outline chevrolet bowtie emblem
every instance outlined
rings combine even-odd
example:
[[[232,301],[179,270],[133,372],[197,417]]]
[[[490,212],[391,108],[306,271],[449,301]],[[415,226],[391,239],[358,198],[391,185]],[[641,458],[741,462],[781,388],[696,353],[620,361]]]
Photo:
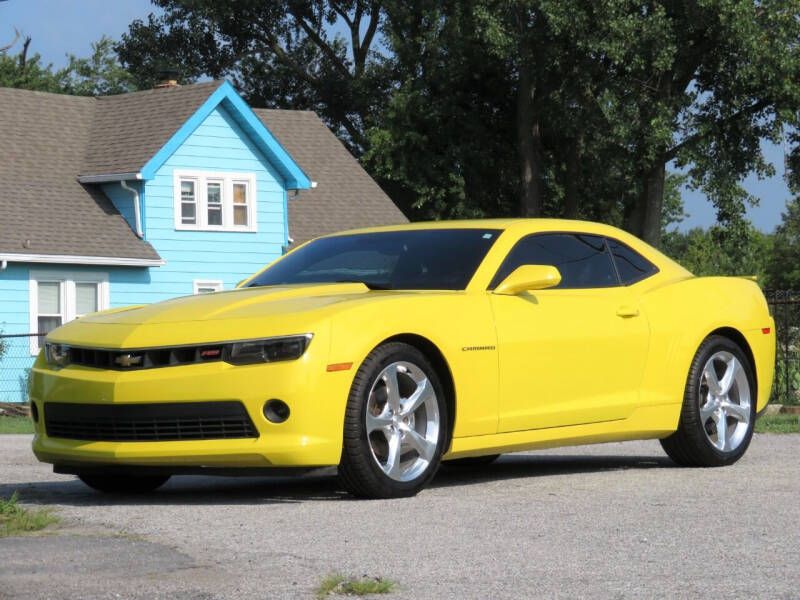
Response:
[[[142,362],[142,356],[128,353],[129,354],[123,354],[115,358],[115,363],[123,367],[139,366]]]

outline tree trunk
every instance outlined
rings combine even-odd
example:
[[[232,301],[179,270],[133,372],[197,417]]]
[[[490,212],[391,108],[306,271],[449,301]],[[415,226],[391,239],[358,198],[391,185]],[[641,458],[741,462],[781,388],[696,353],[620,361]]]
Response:
[[[520,215],[524,217],[538,217],[541,212],[540,174],[541,166],[540,147],[541,141],[539,124],[535,114],[534,105],[534,99],[535,89],[529,68],[523,63],[520,68],[519,88],[517,98],[517,126],[518,148],[520,164],[521,189],[520,194]]]
[[[642,216],[641,238],[646,242],[655,247],[660,247],[662,209],[665,179],[665,162],[660,162],[645,174],[642,198],[640,203],[643,209]]]
[[[578,187],[578,181],[580,174],[580,152],[581,140],[577,138],[570,141],[568,148],[564,187],[565,192],[564,203],[564,218],[573,219],[577,218],[579,206]]]
[[[630,194],[624,199],[624,209],[623,226],[625,230],[634,235],[641,238],[642,236],[643,212],[643,195],[637,196]]]

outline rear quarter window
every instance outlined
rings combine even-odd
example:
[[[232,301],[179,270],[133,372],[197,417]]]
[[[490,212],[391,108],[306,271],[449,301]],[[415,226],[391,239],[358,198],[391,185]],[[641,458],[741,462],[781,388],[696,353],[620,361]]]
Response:
[[[644,257],[626,245],[612,238],[607,238],[608,246],[610,250],[622,285],[630,285],[646,278],[658,272],[658,268]]]

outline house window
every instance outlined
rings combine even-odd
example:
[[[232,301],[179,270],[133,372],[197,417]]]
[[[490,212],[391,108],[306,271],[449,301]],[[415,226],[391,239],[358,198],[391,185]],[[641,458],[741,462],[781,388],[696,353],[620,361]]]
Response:
[[[108,275],[104,273],[61,272],[31,271],[29,284],[30,328],[32,332],[46,334],[63,324],[84,315],[109,308],[109,296]],[[37,354],[39,350],[39,338],[31,337],[31,354]]]
[[[256,187],[254,174],[209,172],[176,170],[174,174],[175,204],[175,228],[179,230],[230,231],[256,232]]]
[[[197,222],[197,207],[196,182],[193,180],[188,179],[180,181],[180,186],[181,202],[180,206],[181,212],[181,223],[185,225],[195,225]]]
[[[201,294],[222,291],[223,287],[223,282],[219,280],[194,280],[193,283],[194,294]]]

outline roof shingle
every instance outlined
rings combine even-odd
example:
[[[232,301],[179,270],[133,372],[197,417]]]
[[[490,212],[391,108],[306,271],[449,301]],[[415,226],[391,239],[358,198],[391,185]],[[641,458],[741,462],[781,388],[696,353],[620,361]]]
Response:
[[[0,222],[0,253],[90,256],[153,259],[160,258],[152,246],[138,238],[124,219],[100,190],[93,186],[81,185],[77,180],[87,145],[91,123],[97,103],[96,99],[52,94],[5,88],[0,88]]]
[[[371,226],[404,223],[409,221],[404,215],[314,112],[270,109],[253,109],[256,114],[310,178],[319,185],[313,189],[300,191],[296,197],[289,197],[289,233],[296,245],[315,237],[343,230]]]
[[[140,172],[142,168],[196,111],[224,81],[220,80],[185,86],[167,87],[120,95],[96,98],[96,106],[84,162],[78,174],[83,176]]]

